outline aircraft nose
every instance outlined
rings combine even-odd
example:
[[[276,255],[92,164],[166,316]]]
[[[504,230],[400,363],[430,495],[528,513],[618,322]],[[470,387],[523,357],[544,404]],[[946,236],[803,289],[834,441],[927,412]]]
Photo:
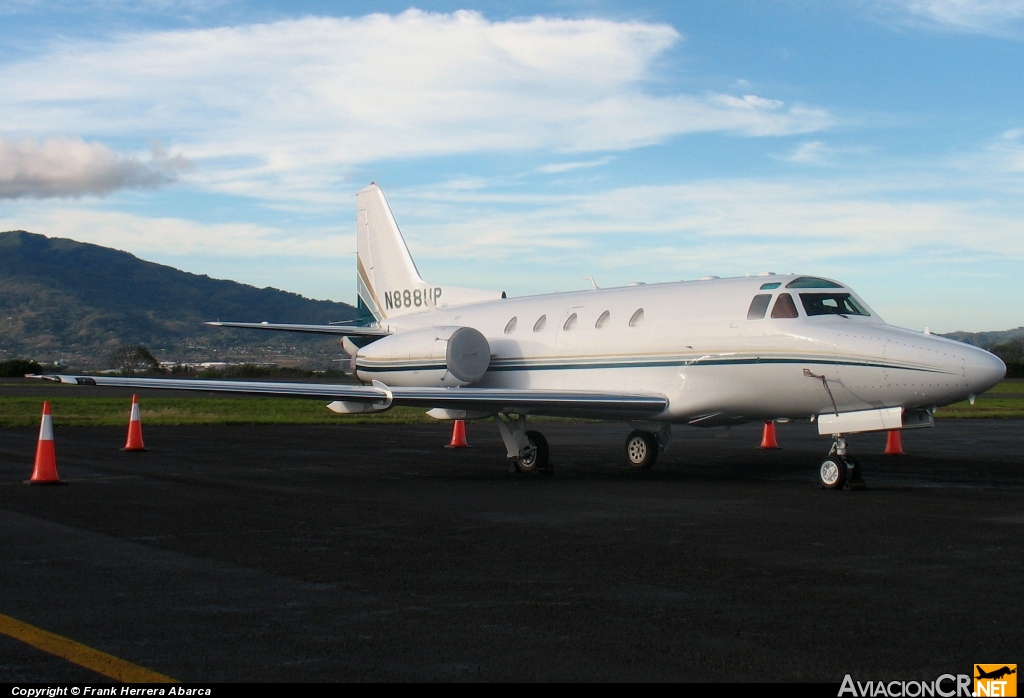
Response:
[[[1006,367],[1003,361],[991,353],[982,349],[971,347],[964,357],[965,378],[973,394],[980,394],[992,388],[1004,378],[1006,373]]]

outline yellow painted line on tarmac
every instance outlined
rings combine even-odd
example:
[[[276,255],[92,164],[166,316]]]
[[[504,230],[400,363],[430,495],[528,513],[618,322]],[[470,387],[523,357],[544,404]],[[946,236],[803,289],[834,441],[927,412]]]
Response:
[[[41,629],[0,613],[0,633],[86,668],[109,678],[126,683],[178,683],[175,679],[87,646],[65,637]]]

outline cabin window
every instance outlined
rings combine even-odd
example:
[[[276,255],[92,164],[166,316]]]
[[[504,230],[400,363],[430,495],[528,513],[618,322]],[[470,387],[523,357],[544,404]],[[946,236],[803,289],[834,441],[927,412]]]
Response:
[[[517,324],[517,316],[513,316],[508,322],[504,329],[504,334],[508,335],[514,332],[516,328]]]
[[[610,311],[606,310],[600,315],[595,324],[595,329],[602,329],[607,326],[610,320]]]
[[[630,327],[634,327],[638,326],[642,324],[644,320],[644,310],[641,308],[635,311],[631,317],[628,323]]]
[[[834,314],[839,315],[855,315],[866,316],[870,314],[848,293],[801,293],[800,297],[806,313],[809,316]]]
[[[791,295],[787,293],[781,293],[778,297],[771,313],[771,317],[777,319],[790,318],[794,318],[798,317],[798,312]]]
[[[787,284],[785,288],[843,288],[840,284],[824,279],[815,277],[807,277],[803,276],[795,279]]]
[[[754,297],[749,307],[747,315],[747,320],[756,320],[763,319],[765,315],[772,296],[769,294],[759,294]]]
[[[546,315],[542,315],[536,322],[533,328],[533,332],[540,332],[545,328],[546,324]]]
[[[563,331],[570,331],[575,328],[578,318],[576,313],[572,313],[566,320],[563,325]]]

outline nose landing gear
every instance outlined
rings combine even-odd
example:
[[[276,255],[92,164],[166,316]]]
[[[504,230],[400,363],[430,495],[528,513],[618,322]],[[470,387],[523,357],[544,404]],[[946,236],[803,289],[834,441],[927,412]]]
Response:
[[[821,464],[819,468],[818,477],[820,486],[826,489],[837,490],[841,489],[856,490],[861,490],[865,488],[865,484],[861,477],[859,464],[848,454],[846,438],[841,435],[835,435],[835,440],[829,455]]]

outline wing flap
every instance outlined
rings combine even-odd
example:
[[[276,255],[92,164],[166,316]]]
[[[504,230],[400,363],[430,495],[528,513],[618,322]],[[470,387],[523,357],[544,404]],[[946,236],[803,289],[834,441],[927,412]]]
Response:
[[[45,379],[69,384],[82,385],[230,393],[318,399],[350,403],[363,403],[385,409],[392,405],[431,409],[464,410],[468,412],[505,413],[617,419],[626,419],[657,415],[668,407],[668,398],[659,394],[606,393],[587,391],[535,390],[488,388],[391,387],[375,381],[373,386],[355,385],[246,381],[144,378],[93,376],[45,375],[28,377]]]

